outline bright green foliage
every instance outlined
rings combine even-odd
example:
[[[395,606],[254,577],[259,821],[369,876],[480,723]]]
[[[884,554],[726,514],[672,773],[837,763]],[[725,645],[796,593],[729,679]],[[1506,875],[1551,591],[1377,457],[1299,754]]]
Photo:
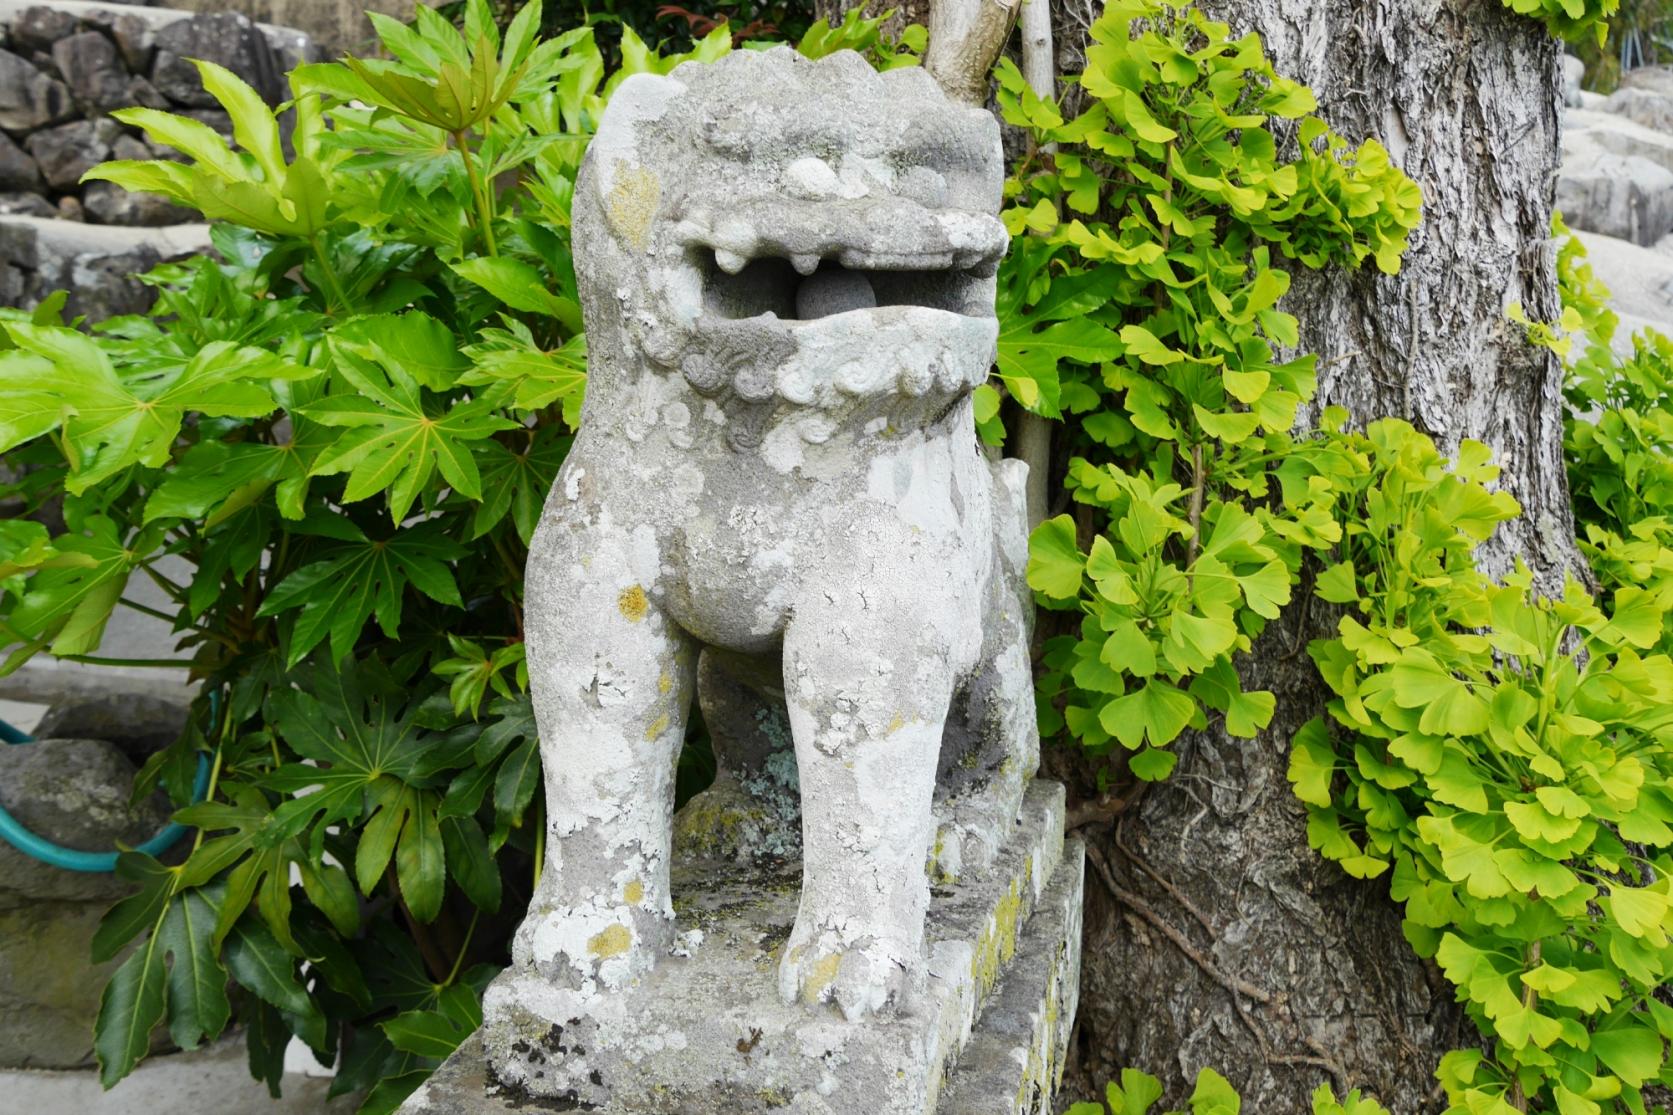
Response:
[[[1420,208],[1420,192],[1373,140],[1353,148],[1309,113],[1316,105],[1308,90],[1276,74],[1254,35],[1238,39],[1194,10],[1148,1],[1111,4],[1093,27],[1086,72],[1077,79],[1089,106],[1073,120],[1033,94],[1010,63],[1000,63],[1001,110],[1040,144],[1056,143],[1053,159],[1028,158],[1008,185],[1007,224],[1019,236],[1001,271],[999,382],[1024,407],[1050,417],[1072,416],[1067,487],[1081,510],[1046,522],[1033,536],[1028,580],[1045,606],[1082,612],[1080,634],[1049,643],[1041,685],[1043,733],[1063,728],[1097,752],[1121,744],[1141,778],[1165,777],[1174,757],[1158,750],[1217,711],[1232,734],[1251,737],[1273,717],[1273,695],[1242,690],[1231,661],[1289,601],[1306,552],[1339,540],[1329,485],[1280,483],[1297,409],[1315,390],[1314,357],[1279,360],[1273,350],[1297,343],[1297,322],[1275,306],[1290,284],[1282,259],[1309,267],[1375,265],[1394,272]],[[990,441],[1000,435],[997,391],[986,387],[977,407]],[[1295,159],[1280,161],[1273,126],[1290,120],[1302,143]]]
[[[1571,582],[1560,601],[1536,597],[1525,569],[1493,584],[1474,567],[1472,551],[1516,507],[1488,486],[1494,478],[1482,447],[1466,444],[1452,464],[1403,424],[1376,423],[1362,446],[1370,466],[1320,588],[1321,597],[1346,608],[1337,635],[1308,648],[1334,694],[1328,717],[1305,726],[1293,741],[1289,778],[1309,810],[1308,839],[1320,852],[1362,878],[1388,873],[1392,897],[1404,904],[1407,939],[1452,981],[1490,1046],[1448,1054],[1438,1074],[1457,1112],[1642,1112],[1644,1086],[1673,1081],[1664,1042],[1673,1038],[1673,1010],[1655,997],[1673,971],[1673,717],[1673,662],[1667,620],[1673,552],[1666,545],[1668,341],[1652,334],[1637,338],[1634,357],[1619,361],[1607,348],[1617,324],[1577,242],[1569,242],[1558,259],[1566,311],[1560,327],[1529,324],[1530,338],[1569,355],[1565,448],[1582,543],[1607,596],[1607,608]]]
[[[0,489],[32,510],[62,499],[63,533],[23,518],[0,522],[0,643],[17,646],[0,670],[11,671],[36,653],[91,656],[133,576],[151,577],[168,595],[183,657],[206,688],[187,735],[145,767],[141,792],[163,784],[182,806],[200,753],[214,759],[209,799],[176,815],[200,832],[181,866],[125,854],[120,868],[141,890],[111,910],[97,937],[102,960],[135,943],[105,992],[95,1043],[107,1085],[129,1072],[162,1021],[183,1047],[218,1035],[235,1014],[247,1029],[252,1071],[276,1089],[292,1034],[339,1067],[335,1092],[367,1091],[363,1112],[390,1112],[481,1019],[477,999],[528,899],[538,853],[540,760],[523,659],[521,599],[526,547],[579,417],[587,364],[569,245],[569,202],[581,156],[611,92],[624,77],[731,50],[727,29],[704,37],[689,56],[663,56],[624,31],[621,67],[609,75],[589,28],[540,41],[538,0],[498,32],[483,0],[470,0],[461,32],[425,7],[412,26],[377,17],[387,59],[304,66],[290,76],[294,102],[278,114],[229,72],[202,64],[205,83],[234,120],[235,147],[186,117],[138,109],[119,114],[188,160],[104,164],[92,176],[164,194],[214,220],[215,255],[153,270],[157,310],[87,330],[60,321],[61,297],[0,320],[0,448],[15,479]],[[885,66],[915,59],[856,14],[834,29],[816,23],[804,48],[815,55],[854,45]],[[174,584],[156,566],[168,554],[196,568],[191,584]]]
[[[1554,35],[1573,42],[1590,39],[1601,47],[1607,39],[1609,27],[1608,22],[1620,10],[1620,0],[1500,0],[1506,7],[1520,14],[1542,20]]]
[[[1077,1103],[1067,1108],[1067,1115],[1151,1115],[1152,1109],[1163,1097],[1165,1091],[1157,1078],[1133,1069],[1123,1069],[1119,1084],[1112,1082],[1107,1087],[1105,1103]],[[1204,1068],[1199,1071],[1192,1093],[1188,1099],[1189,1115],[1240,1115],[1241,1098],[1231,1084],[1213,1069]],[[1362,1097],[1357,1089],[1339,1101],[1328,1085],[1321,1085],[1312,1096],[1311,1115],[1389,1115],[1386,1109],[1371,1099]],[[1188,1115],[1185,1111],[1173,1110],[1164,1115]]]

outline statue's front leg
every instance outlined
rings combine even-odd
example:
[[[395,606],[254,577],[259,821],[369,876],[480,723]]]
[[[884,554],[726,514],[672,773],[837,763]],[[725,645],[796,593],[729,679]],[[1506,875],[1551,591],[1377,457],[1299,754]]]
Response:
[[[799,610],[784,638],[785,689],[797,760],[803,819],[803,883],[798,916],[779,966],[779,989],[785,1001],[836,1002],[850,1021],[908,999],[921,977],[924,923],[929,894],[925,866],[934,829],[932,806],[939,749],[955,677],[946,649],[921,636],[928,625],[873,586],[855,589],[814,608]]]
[[[594,528],[573,505],[549,509],[530,546],[525,607],[530,679],[539,732],[546,791],[547,842],[544,869],[531,908],[514,941],[514,959],[561,985],[619,987],[646,972],[672,941],[673,913],[668,883],[675,770],[693,686],[695,648],[660,608],[654,557],[648,562],[630,530]]]

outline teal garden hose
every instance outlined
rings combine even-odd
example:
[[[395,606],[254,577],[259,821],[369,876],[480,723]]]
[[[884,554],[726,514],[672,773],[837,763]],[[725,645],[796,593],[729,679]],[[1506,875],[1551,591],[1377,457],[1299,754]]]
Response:
[[[107,873],[115,870],[118,852],[91,852],[66,848],[43,838],[27,829],[0,805],[0,839],[33,858],[62,869],[88,873]],[[154,836],[133,850],[159,857],[189,831],[185,826],[171,822]],[[200,753],[194,783],[192,801],[201,801],[207,790],[211,765],[207,755]],[[31,737],[0,719],[0,741],[10,745],[25,745],[32,742]],[[210,698],[212,718],[218,713],[220,694],[212,691]]]

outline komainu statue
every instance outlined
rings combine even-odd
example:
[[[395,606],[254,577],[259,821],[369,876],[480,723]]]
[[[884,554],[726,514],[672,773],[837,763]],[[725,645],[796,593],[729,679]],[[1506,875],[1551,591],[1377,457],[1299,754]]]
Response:
[[[787,938],[758,934],[779,995],[757,995],[782,1017],[841,1027],[912,1016],[932,968],[924,939],[932,888],[992,865],[1020,825],[1038,753],[1028,653],[1024,465],[990,460],[976,441],[971,398],[996,358],[995,273],[1009,240],[999,219],[1003,153],[992,115],[950,102],[921,68],[878,73],[852,51],[813,61],[779,47],[628,79],[614,94],[584,161],[573,198],[574,252],[589,346],[590,378],[581,427],[530,546],[526,600],[528,660],[545,770],[548,834],[545,871],[514,945],[514,968],[488,996],[487,1043],[501,1080],[524,1090],[600,1104],[612,1094],[599,1047],[632,1021],[620,998],[689,954],[693,939],[678,933],[670,881],[676,765],[694,697],[701,702],[726,784],[746,783],[773,749],[763,724],[787,723],[801,814],[799,906]],[[771,1044],[787,1026],[740,1015],[737,1051],[757,1067],[779,1064]],[[494,1027],[552,1020],[545,1051],[497,1052]],[[623,1046],[622,1065],[697,1040],[669,1025]],[[715,987],[712,1018],[755,1008],[738,987]],[[1055,860],[1020,866],[1022,885],[1041,887]],[[943,1026],[969,1033],[974,999],[966,997]],[[983,977],[979,949],[965,945],[963,985]],[[715,1059],[739,1061],[729,1034]]]

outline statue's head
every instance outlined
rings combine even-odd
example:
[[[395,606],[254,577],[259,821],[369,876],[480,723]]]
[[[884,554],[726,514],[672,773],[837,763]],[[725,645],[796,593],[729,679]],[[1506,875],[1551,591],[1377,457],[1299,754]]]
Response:
[[[998,127],[990,113],[948,101],[929,75],[916,67],[881,73],[847,50],[813,62],[783,47],[733,53],[712,64],[684,63],[668,76],[635,75],[616,90],[582,166],[573,208],[576,256],[596,389],[642,372],[683,375],[699,393],[719,399],[846,412],[854,399],[903,396],[931,401],[960,397],[985,379],[995,351],[994,273],[1009,240],[998,218],[1003,174]]]

